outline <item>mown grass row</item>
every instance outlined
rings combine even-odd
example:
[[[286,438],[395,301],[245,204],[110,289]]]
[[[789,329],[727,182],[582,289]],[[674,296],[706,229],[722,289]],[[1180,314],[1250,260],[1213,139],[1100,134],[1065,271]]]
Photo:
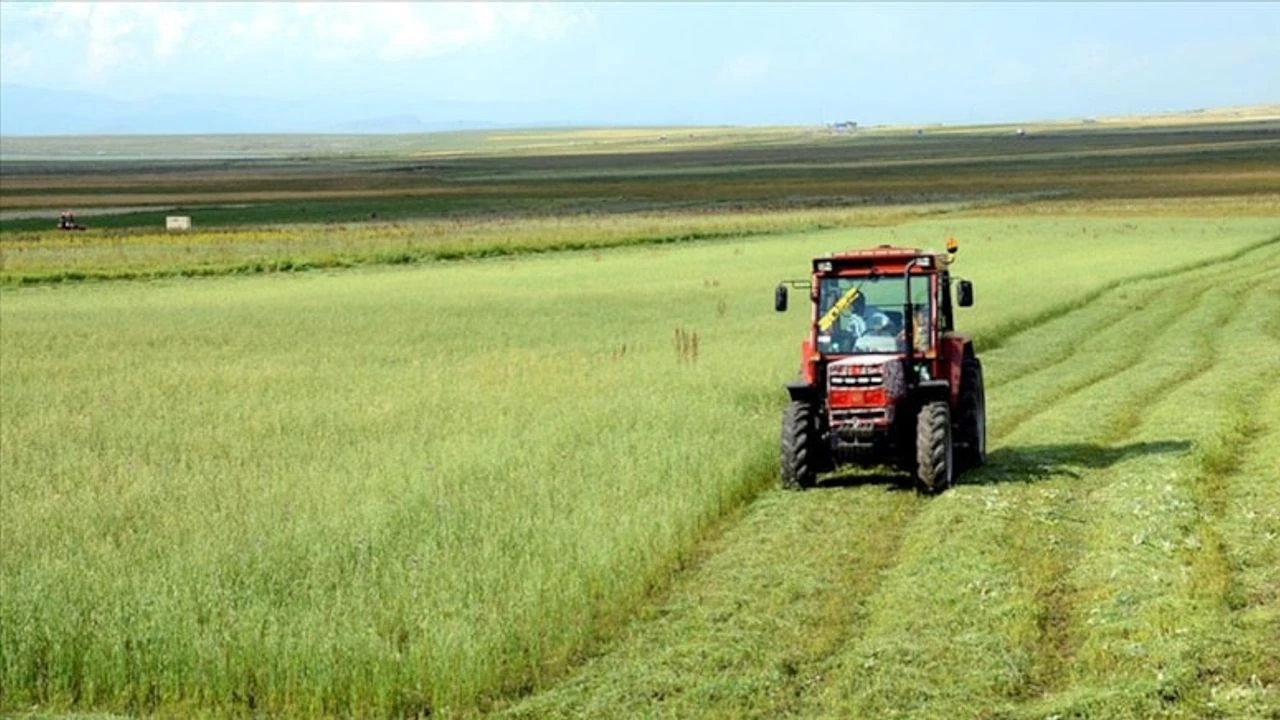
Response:
[[[1223,221],[954,220],[944,217],[897,226],[692,246],[624,249],[608,253],[357,273],[10,289],[0,296],[0,461],[2,472],[0,574],[0,707],[144,712],[382,715],[461,712],[546,684],[623,625],[687,561],[708,526],[755,495],[772,480],[781,383],[792,375],[803,316],[774,316],[768,302],[777,279],[802,274],[815,253],[888,241],[937,246],[951,233],[962,238],[960,269],[977,282],[980,308],[961,323],[981,334],[1016,314],[1063,302],[1134,269],[1175,266],[1254,244],[1269,227],[1265,219]],[[790,659],[797,679],[845,642],[840,629]],[[856,626],[824,592],[796,609],[847,629]],[[917,546],[916,499],[906,496],[903,549]],[[1065,256],[1055,239],[1071,228],[1081,239]],[[873,555],[863,567],[873,576],[885,555]]]
[[[1257,378],[1273,373],[1275,348],[1249,326],[1275,309],[1258,287],[1268,283],[1274,295],[1275,255],[1237,265],[1235,275],[1186,275],[1172,281],[1194,299],[1165,305],[1163,312],[1140,309],[1091,340],[1089,319],[1068,317],[1044,330],[1080,337],[1081,349],[1075,360],[1038,379],[1002,386],[991,399],[1037,396],[1052,406],[1007,433],[995,451],[991,470],[974,478],[1041,479],[1030,485],[997,485],[960,493],[921,519],[919,554],[902,562],[881,590],[881,613],[840,665],[839,680],[823,701],[826,707],[857,716],[945,717],[964,708],[1014,717],[1072,717],[1239,716],[1277,707],[1275,679],[1260,682],[1233,704],[1211,699],[1225,685],[1240,691],[1269,666],[1257,657],[1260,637],[1222,629],[1218,622],[1225,605],[1207,589],[1227,581],[1198,558],[1212,551],[1215,520],[1201,514],[1195,500],[1207,483],[1202,457],[1236,421],[1215,418],[1224,396],[1266,397],[1268,388]],[[1254,648],[1254,664],[1211,678],[1199,650],[1224,641]],[[1208,337],[1217,362],[1190,377],[1185,368],[1203,348],[1187,345],[1205,325],[1222,328]],[[1231,528],[1253,545],[1268,544],[1267,533],[1247,525]],[[1066,395],[1057,390],[1074,375],[1092,383]],[[1167,421],[1170,410],[1193,419],[1176,425]],[[870,672],[861,667],[871,658],[881,659]],[[1019,350],[1035,352],[1030,336]],[[1128,350],[1143,349],[1136,363]]]
[[[799,496],[767,493],[749,507],[743,520],[705,549],[706,557],[683,576],[671,593],[637,617],[606,652],[588,661],[563,680],[524,700],[499,709],[496,716],[528,718],[563,717],[782,717],[801,714],[813,691],[828,679],[824,662],[855,638],[868,613],[866,601],[898,556],[911,519],[926,502],[912,493],[869,490],[839,503],[822,491]]]
[[[1250,253],[1263,248],[1280,246],[1280,236],[1274,236],[1246,246],[1224,255],[1177,266],[1163,268],[1109,281],[1090,291],[1068,301],[1052,306],[1033,314],[1024,314],[1008,320],[982,334],[982,350],[989,351],[997,349],[1009,338],[1087,307],[1122,286],[1150,280],[1158,280],[1185,273],[1193,269],[1230,263]],[[1039,367],[1047,358],[1039,357],[1031,360],[1026,367]],[[1010,373],[1001,376],[996,382],[1009,382],[1019,376]],[[1064,343],[1058,343],[1057,360],[1062,359],[1064,350],[1069,353],[1071,349],[1063,347]],[[1119,320],[1122,316],[1114,315],[1112,319]]]

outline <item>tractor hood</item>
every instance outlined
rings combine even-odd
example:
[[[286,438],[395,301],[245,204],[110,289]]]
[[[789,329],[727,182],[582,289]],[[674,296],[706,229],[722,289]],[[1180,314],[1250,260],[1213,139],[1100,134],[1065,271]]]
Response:
[[[886,354],[867,354],[846,356],[828,363],[829,372],[835,371],[836,368],[869,368],[880,367],[890,363],[896,363],[904,357],[902,353]]]

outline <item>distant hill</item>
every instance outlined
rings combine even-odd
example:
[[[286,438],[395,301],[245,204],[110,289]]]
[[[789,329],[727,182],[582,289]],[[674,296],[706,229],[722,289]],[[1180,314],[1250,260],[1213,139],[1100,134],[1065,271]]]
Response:
[[[17,85],[0,85],[0,135],[15,136],[148,134],[230,134],[303,133],[402,134],[439,131],[567,125],[564,121],[535,122],[510,120],[522,117],[554,117],[558,108],[552,103],[497,103],[451,102],[370,92],[338,97],[324,96],[296,100],[271,98],[165,95],[129,101],[88,93]]]
[[[410,115],[400,115],[363,119],[338,123],[332,126],[333,132],[362,134],[367,133],[377,134],[386,133],[421,133],[429,130],[428,126],[421,121],[418,117]]]
[[[395,115],[392,116],[369,118],[337,123],[331,126],[328,131],[343,134],[407,134],[461,130],[497,129],[504,126],[500,123],[477,121],[464,121],[428,123],[413,115]]]

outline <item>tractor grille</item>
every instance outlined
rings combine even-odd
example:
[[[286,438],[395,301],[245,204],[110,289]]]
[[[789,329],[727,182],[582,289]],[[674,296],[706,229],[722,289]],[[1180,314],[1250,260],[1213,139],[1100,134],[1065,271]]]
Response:
[[[833,425],[860,420],[864,424],[873,418],[865,415],[847,415],[852,411],[874,411],[887,404],[887,397],[884,385],[885,377],[881,366],[836,365],[830,369],[828,380],[828,405],[832,412],[831,421]]]
[[[873,387],[882,385],[884,379],[882,374],[878,373],[861,375],[831,375],[829,384],[833,387]]]

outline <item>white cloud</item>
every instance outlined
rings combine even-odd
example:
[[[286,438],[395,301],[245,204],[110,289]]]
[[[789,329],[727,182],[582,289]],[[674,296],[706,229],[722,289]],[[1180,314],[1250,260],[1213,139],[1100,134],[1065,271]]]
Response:
[[[758,52],[750,52],[733,57],[724,63],[719,70],[718,77],[720,83],[731,89],[746,89],[763,82],[770,76],[775,64],[773,60],[769,55]]]
[[[594,23],[594,15],[590,9],[584,6],[577,5],[529,4],[501,4],[497,6],[507,15],[510,22],[539,41],[548,42],[560,40],[576,29],[586,29]]]
[[[22,43],[15,42],[0,44],[0,81],[8,82],[21,77],[32,66],[33,56],[31,48]]]
[[[552,4],[508,3],[396,3],[331,3],[297,6],[299,17],[309,28],[312,36],[324,42],[326,54],[356,53],[371,54],[390,60],[421,59],[449,54],[468,48],[483,47],[516,38],[529,38],[539,42],[549,42],[561,39],[576,26],[589,19],[590,13],[584,8]]]
[[[189,28],[192,24],[194,19],[193,15],[181,7],[173,8],[158,5],[154,12],[155,36],[153,40],[153,54],[156,59],[166,60],[176,55],[183,46]]]
[[[224,31],[231,42],[223,44],[223,49],[232,54],[240,55],[252,53],[258,49],[269,45],[283,36],[287,21],[273,5],[253,6],[248,17],[231,19],[232,16],[226,16],[219,14],[213,18],[207,18],[201,32],[208,34],[219,34]]]
[[[518,41],[553,42],[592,17],[585,7],[547,3],[478,3],[343,2],[295,3],[73,2],[43,4],[3,3],[6,29],[5,45],[31,49],[31,56],[6,48],[4,76],[20,82],[31,65],[56,66],[64,81],[76,78],[96,86],[126,66],[143,75],[162,63],[219,61],[228,58],[259,58],[271,62],[289,62],[295,66],[311,61],[331,62],[365,58],[396,62],[436,57],[469,49],[499,46]]]
[[[386,34],[380,54],[387,59],[418,58],[436,56],[492,41],[498,32],[497,18],[493,8],[483,4],[447,4],[419,6],[399,3],[382,7],[379,16],[375,18]]]
[[[139,26],[135,15],[124,6],[107,4],[90,5],[86,32],[82,37],[87,39],[86,59],[88,76],[94,79],[103,78],[109,75],[116,65],[135,60],[139,55],[135,31]]]
[[[30,65],[67,65],[67,55],[78,56],[78,61],[71,70],[72,74],[91,81],[99,81],[111,75],[118,67],[156,59],[164,60],[176,54],[191,20],[182,4],[104,2],[100,3],[52,3],[11,5],[6,8],[6,22],[12,34],[21,37],[17,44],[40,50],[34,51]]]

